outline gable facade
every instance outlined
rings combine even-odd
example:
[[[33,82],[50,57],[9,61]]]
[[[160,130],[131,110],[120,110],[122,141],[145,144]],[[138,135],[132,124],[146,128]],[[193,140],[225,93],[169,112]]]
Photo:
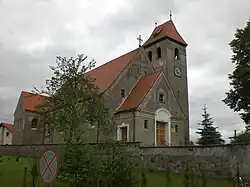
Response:
[[[43,102],[43,96],[35,94],[28,92],[22,91],[14,113],[14,118],[13,133],[12,144],[42,144],[44,143],[46,138],[43,120],[43,116],[39,114],[36,110],[36,106],[41,105]]]
[[[12,143],[12,132],[13,126],[12,124],[4,123],[0,123],[0,145],[11,145]]]

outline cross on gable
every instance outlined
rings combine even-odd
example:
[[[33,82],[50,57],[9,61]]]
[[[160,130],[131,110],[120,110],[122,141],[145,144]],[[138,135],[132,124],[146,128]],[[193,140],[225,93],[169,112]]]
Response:
[[[136,39],[139,41],[139,47],[141,47],[141,42],[143,41],[141,37],[141,35],[138,35],[140,36]]]

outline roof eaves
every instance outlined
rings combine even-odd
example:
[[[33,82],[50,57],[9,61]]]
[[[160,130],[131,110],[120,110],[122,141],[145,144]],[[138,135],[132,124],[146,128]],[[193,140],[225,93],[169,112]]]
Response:
[[[132,112],[132,111],[137,109],[139,107],[132,107],[132,108],[121,110],[117,110],[119,111],[114,112],[115,114],[128,112]]]
[[[142,46],[145,48],[147,48],[157,43],[166,39],[167,39],[173,42],[177,43],[182,46],[185,47],[189,46],[187,45],[189,44],[185,44],[179,41],[175,40],[172,38],[168,36],[164,36],[164,37],[159,38],[150,42],[144,42],[146,43]]]

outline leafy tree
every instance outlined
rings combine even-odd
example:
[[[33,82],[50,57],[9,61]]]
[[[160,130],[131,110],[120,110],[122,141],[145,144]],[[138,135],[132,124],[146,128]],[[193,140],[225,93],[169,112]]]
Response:
[[[94,80],[86,76],[86,71],[94,66],[95,61],[93,60],[86,64],[84,64],[87,57],[83,55],[78,55],[78,57],[68,59],[60,57],[57,57],[57,64],[55,67],[51,66],[50,67],[54,74],[50,79],[46,80],[46,88],[40,91],[36,89],[40,94],[46,94],[45,105],[37,107],[45,114],[45,124],[49,124],[53,131],[55,131],[56,136],[60,136],[66,145],[65,154],[63,158],[63,164],[60,170],[60,175],[65,181],[70,182],[72,186],[76,186],[88,180],[89,171],[93,173],[93,169],[86,170],[86,168],[96,168],[91,165],[98,162],[92,162],[92,158],[90,156],[89,151],[91,151],[87,143],[92,141],[93,142],[99,138],[92,135],[95,133],[99,135],[103,124],[107,124],[108,118],[108,111],[104,106],[102,96],[98,91],[98,89],[93,82]],[[98,124],[98,129],[96,128],[96,124]]]
[[[237,29],[235,34],[235,38],[229,44],[233,52],[232,63],[235,64],[235,68],[232,74],[229,74],[230,85],[232,88],[226,94],[226,98],[222,101],[236,112],[241,112],[240,116],[248,126],[250,122],[250,21],[248,21],[246,27],[242,29]]]
[[[237,137],[234,137],[231,141],[231,143],[249,143],[250,141],[250,132],[246,130],[245,130],[240,133],[235,136]]]
[[[100,125],[106,123],[108,120],[108,110],[104,107],[102,95],[98,93],[98,89],[93,82],[94,80],[86,76],[86,71],[94,67],[95,61],[93,60],[86,65],[84,63],[87,57],[83,55],[78,55],[78,57],[68,59],[60,57],[57,57],[57,64],[55,67],[51,66],[50,67],[54,74],[50,79],[46,80],[46,89],[40,90],[36,89],[40,95],[41,94],[47,95],[44,106],[39,106],[40,110],[45,113],[45,123],[49,125],[52,130],[56,130],[58,134],[62,137],[65,143],[70,143],[79,144],[88,140],[92,137],[93,142],[93,129],[96,129],[96,124]]]
[[[203,127],[202,128],[198,128],[198,130],[196,133],[200,135],[200,137],[197,142],[197,144],[202,145],[220,144],[223,144],[225,141],[221,138],[221,134],[216,130],[218,127],[214,127],[212,119],[207,111],[206,107],[204,107],[203,110],[204,113],[202,115],[204,119],[203,119],[201,123],[197,124]]]
[[[49,124],[53,132],[56,131],[56,135],[60,135],[66,145],[59,170],[59,178],[73,187],[87,186],[90,187],[103,186],[110,187],[115,186],[133,186],[132,173],[132,164],[124,157],[122,152],[114,152],[116,144],[111,144],[113,150],[111,156],[103,155],[105,151],[99,148],[99,145],[95,146],[88,144],[91,140],[98,142],[101,136],[112,137],[112,129],[113,121],[109,118],[107,109],[105,108],[102,96],[98,91],[93,82],[94,80],[86,76],[86,71],[94,66],[93,60],[86,65],[83,62],[88,58],[83,55],[78,55],[78,57],[68,59],[57,56],[57,65],[51,68],[54,74],[46,83],[47,87],[40,91],[36,88],[37,93],[47,95],[44,105],[37,107],[45,116],[44,120],[45,124]]]
[[[189,145],[194,145],[194,143],[195,142],[191,141],[190,140]]]

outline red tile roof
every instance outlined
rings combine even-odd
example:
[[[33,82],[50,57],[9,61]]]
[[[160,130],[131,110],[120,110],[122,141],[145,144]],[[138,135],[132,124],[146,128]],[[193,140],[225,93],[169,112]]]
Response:
[[[13,126],[12,124],[6,123],[1,123],[1,125],[7,129],[11,132],[12,132]]]
[[[137,51],[138,50],[134,50],[130,52],[121,56],[102,65],[86,73],[86,75],[90,77],[95,79],[94,83],[99,89],[99,90],[101,93],[108,89],[116,79],[122,71],[130,62],[135,55]]]
[[[161,72],[155,72],[143,77],[139,80],[126,99],[118,109],[117,112],[125,111],[133,109],[138,107],[144,99],[152,87],[159,76]]]
[[[45,96],[24,91],[22,91],[21,96],[21,97],[23,101],[23,107],[26,111],[27,110],[34,112],[37,110],[36,107],[43,104],[44,102]]]
[[[146,45],[152,42],[152,41],[156,41],[153,39],[156,39],[157,40],[166,36],[184,45],[185,46],[187,46],[187,44],[178,32],[172,20],[170,20],[156,27],[150,37],[146,42],[144,45],[146,44]]]
[[[90,77],[95,79],[94,84],[98,87],[100,92],[102,93],[103,92],[111,86],[112,84],[122,71],[130,62],[135,55],[137,51],[137,49],[136,49],[121,56],[102,65],[86,73],[86,75]],[[22,91],[21,96],[23,100],[23,106],[25,110],[33,111],[33,112],[37,111],[36,107],[43,104],[45,96],[24,91]]]

